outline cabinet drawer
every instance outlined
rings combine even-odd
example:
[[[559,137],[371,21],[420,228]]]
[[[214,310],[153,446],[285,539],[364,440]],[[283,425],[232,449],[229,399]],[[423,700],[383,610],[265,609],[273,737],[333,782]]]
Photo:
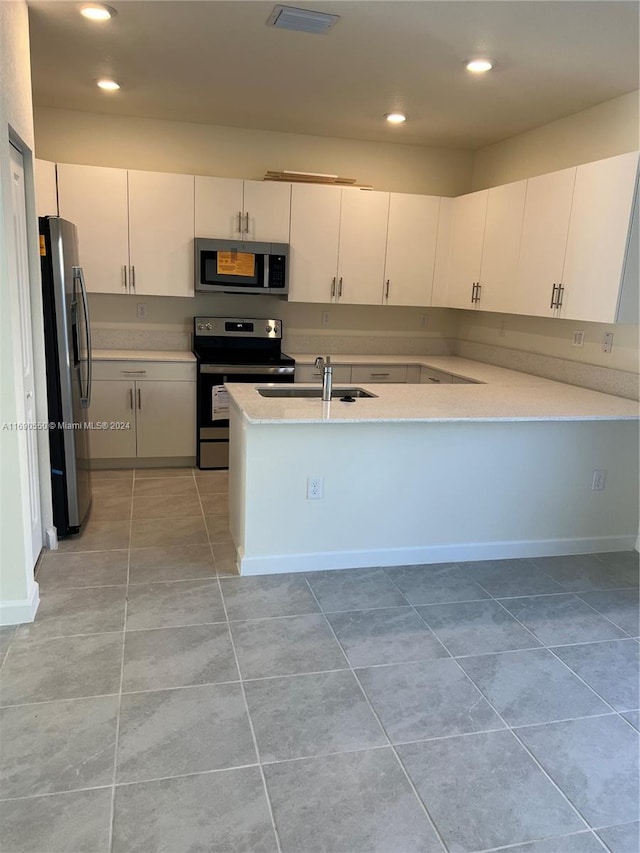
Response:
[[[422,367],[421,370],[420,380],[421,384],[452,384],[453,378],[451,374],[428,367]]]
[[[407,379],[407,369],[406,365],[386,365],[385,364],[368,366],[358,365],[353,365],[351,371],[351,381],[355,383],[405,383]]]
[[[303,364],[295,366],[295,382],[306,383],[318,383],[322,382],[322,373],[313,365]],[[348,365],[335,365],[333,368],[333,383],[348,383],[352,381],[352,368]]]
[[[93,361],[93,378],[97,380],[151,380],[174,381],[196,381],[196,363],[133,361]]]
[[[462,377],[456,376],[451,376],[451,380],[453,384],[481,384],[474,380]]]

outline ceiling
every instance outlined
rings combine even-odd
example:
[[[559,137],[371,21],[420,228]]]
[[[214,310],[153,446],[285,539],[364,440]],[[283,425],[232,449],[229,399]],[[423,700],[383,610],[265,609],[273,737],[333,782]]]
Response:
[[[107,23],[92,23],[79,16],[80,3],[63,0],[29,0],[34,105],[47,107],[366,140],[477,149],[639,88],[639,3],[622,0],[388,0],[338,0],[311,3],[295,0],[288,5],[341,15],[335,27],[323,36],[275,29],[265,24],[275,3],[270,0],[106,0],[118,13]],[[463,61],[480,53],[496,61],[494,70],[481,78],[468,74]],[[118,93],[104,93],[95,87],[95,78],[111,75],[123,85]],[[391,128],[382,115],[397,110],[407,112],[408,122]]]

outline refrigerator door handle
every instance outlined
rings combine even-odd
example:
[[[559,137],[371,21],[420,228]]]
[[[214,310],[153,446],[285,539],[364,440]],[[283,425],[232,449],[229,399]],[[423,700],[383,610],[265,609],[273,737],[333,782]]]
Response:
[[[73,266],[73,276],[79,281],[82,297],[86,336],[87,366],[87,382],[84,396],[80,399],[82,408],[89,408],[91,399],[92,381],[92,362],[91,339],[91,332],[86,284],[85,284],[83,268],[79,266]]]

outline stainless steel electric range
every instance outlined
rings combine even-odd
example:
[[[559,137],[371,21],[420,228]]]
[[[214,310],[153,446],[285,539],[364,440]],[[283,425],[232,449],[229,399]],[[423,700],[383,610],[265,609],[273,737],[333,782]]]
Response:
[[[193,351],[198,363],[197,394],[197,466],[202,469],[228,469],[229,451],[229,408],[227,392],[224,387],[225,382],[294,382],[295,360],[281,352],[282,322],[278,319],[263,319],[204,317],[194,317]]]

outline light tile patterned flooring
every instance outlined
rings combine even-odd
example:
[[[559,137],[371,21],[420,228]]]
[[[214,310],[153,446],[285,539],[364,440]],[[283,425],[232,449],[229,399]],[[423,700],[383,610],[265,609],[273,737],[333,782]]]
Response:
[[[638,853],[638,556],[635,552],[525,560],[234,578],[224,472],[155,471],[97,474],[93,513],[85,531],[43,558],[38,573],[42,600],[35,624],[0,630],[4,661],[1,676],[0,741],[2,853],[167,853],[280,851],[284,853],[395,853],[507,850],[511,853]]]

